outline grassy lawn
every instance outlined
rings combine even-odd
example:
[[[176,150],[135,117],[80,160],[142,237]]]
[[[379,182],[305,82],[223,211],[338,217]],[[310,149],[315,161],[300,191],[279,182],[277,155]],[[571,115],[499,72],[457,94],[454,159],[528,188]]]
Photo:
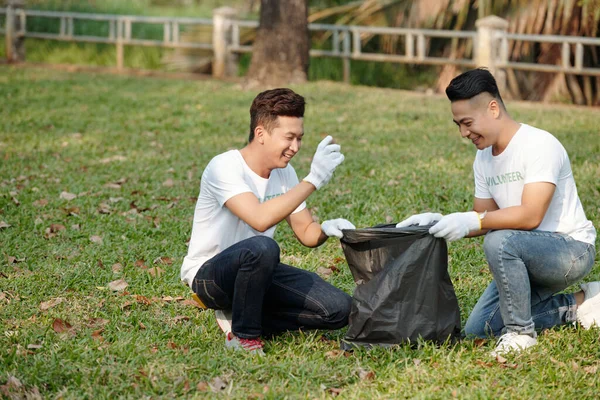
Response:
[[[566,326],[542,333],[536,350],[499,363],[489,357],[494,341],[464,342],[440,348],[429,343],[350,353],[339,352],[339,341],[346,331],[289,333],[268,342],[264,359],[226,351],[212,311],[200,312],[190,301],[190,290],[179,281],[179,269],[191,231],[191,222],[202,169],[215,154],[244,145],[249,123],[248,108],[257,92],[241,91],[236,85],[213,81],[184,81],[68,73],[39,69],[19,69],[1,66],[0,77],[0,329],[0,395],[19,397],[38,393],[47,398],[141,398],[218,396],[236,398],[325,398],[339,394],[343,398],[596,398],[600,384],[600,332]],[[318,219],[345,217],[360,227],[401,219],[412,213],[430,210],[442,212],[465,211],[471,207],[473,146],[461,140],[451,118],[448,102],[444,98],[399,91],[348,86],[327,82],[315,82],[293,88],[308,98],[304,147],[293,163],[300,177],[307,174],[316,145],[325,134],[333,134],[347,157],[328,186],[308,199]],[[600,136],[598,132],[598,110],[508,102],[509,110],[517,120],[554,132],[569,152],[584,209],[596,227],[600,227]],[[480,238],[450,243],[450,267],[464,321],[491,277],[486,267]],[[298,244],[287,226],[282,225],[276,234],[285,262],[310,270],[335,265],[340,269],[326,279],[350,293],[355,288],[338,242],[331,239],[319,249],[307,249]],[[113,291],[109,284],[120,279],[129,284],[123,291]],[[588,280],[600,280],[599,261]]]

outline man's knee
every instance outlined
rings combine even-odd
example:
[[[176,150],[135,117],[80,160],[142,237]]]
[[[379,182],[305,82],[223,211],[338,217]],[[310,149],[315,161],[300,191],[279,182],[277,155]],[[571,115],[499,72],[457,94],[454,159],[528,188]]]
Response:
[[[510,247],[511,239],[515,234],[515,232],[511,230],[499,230],[495,231],[492,231],[486,234],[484,238],[483,248],[487,259],[498,256],[499,252],[506,252]]]
[[[328,316],[328,322],[331,326],[331,329],[340,329],[348,324],[348,320],[352,305],[352,298],[340,289],[339,291],[332,293],[327,302]]]
[[[267,264],[275,266],[279,263],[280,257],[280,249],[276,241],[270,237],[264,236],[256,236],[247,240],[251,243],[251,250],[254,256],[261,259],[261,260],[265,260]]]

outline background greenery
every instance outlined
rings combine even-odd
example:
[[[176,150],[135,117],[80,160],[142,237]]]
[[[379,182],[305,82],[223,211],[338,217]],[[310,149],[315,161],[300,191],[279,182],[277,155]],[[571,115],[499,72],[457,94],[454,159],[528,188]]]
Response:
[[[179,269],[191,231],[191,222],[202,169],[215,154],[245,145],[249,106],[256,93],[222,81],[179,81],[4,67],[0,68],[0,229],[0,393],[18,398],[39,393],[48,398],[171,397],[201,398],[216,395],[234,398],[326,398],[338,394],[345,398],[597,398],[600,360],[599,331],[564,326],[543,333],[535,350],[500,363],[489,357],[494,341],[471,341],[440,347],[427,343],[343,354],[338,348],[345,331],[290,333],[266,342],[266,358],[226,351],[212,311],[202,312],[189,304],[190,290],[179,281]],[[391,90],[349,86],[328,82],[317,82],[295,87],[308,101],[304,147],[292,162],[300,176],[307,174],[316,145],[324,135],[333,134],[346,156],[330,184],[310,197],[308,204],[319,219],[344,217],[361,227],[398,220],[413,213],[429,210],[445,213],[470,209],[473,190],[471,166],[476,149],[458,136],[445,98]],[[583,206],[596,227],[600,226],[600,145],[597,110],[513,102],[507,106],[516,119],[553,132],[568,149]],[[490,279],[479,238],[449,244],[450,271],[460,301],[463,323]],[[354,286],[338,242],[332,239],[316,250],[301,247],[285,224],[276,231],[285,262],[313,271],[333,266],[340,270],[326,278],[351,294]],[[129,284],[125,291],[113,292],[108,284],[121,278]],[[597,261],[588,280],[600,280],[600,265]],[[62,191],[77,196],[68,201]]]
[[[130,1],[108,0],[104,1],[86,0],[26,0],[29,9],[94,13],[152,16],[172,16],[202,18],[212,18],[213,9],[223,6],[234,6],[240,10],[240,17],[244,19],[258,19],[257,8],[259,1],[254,1],[254,7],[248,9],[249,0],[220,0],[180,1],[134,0]],[[76,43],[34,39],[25,40],[26,62],[39,63],[89,65],[108,67],[116,65],[116,51],[114,45],[87,43]],[[383,87],[410,89],[432,86],[437,78],[435,69],[423,66],[412,66],[390,63],[376,63],[352,60],[351,65],[351,83]],[[166,59],[174,50],[155,47],[125,46],[124,65],[129,68],[156,70],[172,70],[176,66]],[[325,79],[339,81],[343,80],[342,60],[331,58],[312,58],[309,73],[309,80],[320,80]],[[59,20],[39,17],[32,17],[27,19],[27,29],[36,32],[59,33]],[[132,33],[135,38],[162,40],[163,34],[162,26],[137,23],[132,26]],[[99,36],[108,36],[108,23],[80,22],[75,21],[75,33]],[[250,62],[250,54],[243,54],[240,58],[239,75],[245,75]],[[320,8],[334,6],[336,1],[321,1],[315,0],[310,2],[311,6]],[[210,33],[197,33],[196,41],[210,41]],[[4,57],[4,40],[1,36],[0,58]],[[319,39],[315,38],[314,47],[323,47]],[[364,46],[366,50],[374,50],[373,45]],[[195,53],[202,55],[201,51]]]

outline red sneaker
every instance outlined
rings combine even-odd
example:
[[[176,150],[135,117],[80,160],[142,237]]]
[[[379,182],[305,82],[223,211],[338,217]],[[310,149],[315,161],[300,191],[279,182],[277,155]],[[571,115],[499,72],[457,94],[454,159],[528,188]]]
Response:
[[[232,332],[228,332],[226,336],[226,347],[231,348],[237,350],[244,350],[257,355],[264,356],[263,348],[264,344],[260,338],[246,339],[235,336]]]

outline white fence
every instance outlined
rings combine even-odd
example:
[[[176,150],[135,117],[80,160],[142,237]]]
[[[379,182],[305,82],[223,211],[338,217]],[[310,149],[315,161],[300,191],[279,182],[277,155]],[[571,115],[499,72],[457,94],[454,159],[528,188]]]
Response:
[[[470,67],[485,65],[495,73],[507,68],[513,69],[571,74],[600,76],[600,65],[584,66],[584,46],[600,47],[600,38],[591,38],[568,36],[528,35],[507,33],[508,22],[492,16],[477,21],[477,31],[463,31],[310,24],[308,29],[312,32],[323,32],[329,36],[329,44],[326,49],[311,48],[310,53],[311,57],[330,57],[343,59],[344,80],[348,82],[350,78],[350,60],[435,65],[449,64]],[[259,22],[237,20],[232,9],[224,8],[215,10],[212,19],[131,16],[31,10],[0,7],[0,16],[4,15],[4,25],[0,31],[6,37],[6,53],[9,61],[18,61],[19,48],[24,38],[33,38],[77,42],[86,42],[114,44],[117,50],[116,63],[118,69],[124,68],[124,46],[157,46],[165,48],[184,48],[209,50],[214,52],[213,74],[218,77],[232,72],[238,54],[252,52],[252,47],[241,42],[242,30],[256,29]],[[509,46],[510,42],[551,43],[561,45],[561,63],[556,65],[510,60]],[[397,37],[404,47],[403,54],[387,54],[367,52],[363,47],[363,38],[379,36]],[[432,54],[430,47],[430,38],[444,38],[454,41],[466,41],[471,51],[463,58]],[[195,26],[212,26],[212,42],[181,41],[181,31]],[[55,33],[30,31],[26,28],[28,18],[41,18],[59,20],[59,30]],[[133,35],[133,27],[139,24],[153,24],[162,26],[162,39],[157,41]],[[91,36],[77,32],[76,24],[84,21],[95,21],[105,24],[106,36]]]

